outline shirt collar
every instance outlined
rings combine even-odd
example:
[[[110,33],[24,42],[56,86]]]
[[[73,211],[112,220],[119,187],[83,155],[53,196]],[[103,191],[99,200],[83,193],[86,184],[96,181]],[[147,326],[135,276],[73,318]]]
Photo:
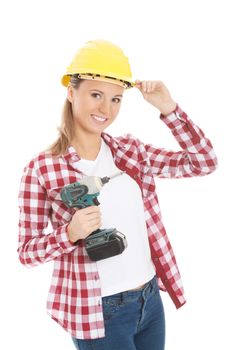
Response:
[[[101,135],[101,136],[104,141],[111,149],[114,153],[115,154],[118,150],[119,149],[125,149],[126,147],[126,145],[122,142],[116,138],[108,134],[103,132]],[[75,162],[79,161],[81,159],[73,146],[69,146],[66,152],[63,156],[64,159],[69,162],[71,161],[72,163]]]

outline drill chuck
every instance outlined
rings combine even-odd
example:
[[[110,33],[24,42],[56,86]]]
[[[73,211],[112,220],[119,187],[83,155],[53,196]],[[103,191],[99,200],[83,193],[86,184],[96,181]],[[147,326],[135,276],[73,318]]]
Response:
[[[101,178],[101,183],[102,181],[103,185],[109,182],[109,180],[121,175],[125,173],[126,172],[123,171],[119,172],[109,177],[106,176],[106,177]]]
[[[101,177],[101,181],[103,185],[109,182],[110,178],[111,177],[103,177],[102,179]]]

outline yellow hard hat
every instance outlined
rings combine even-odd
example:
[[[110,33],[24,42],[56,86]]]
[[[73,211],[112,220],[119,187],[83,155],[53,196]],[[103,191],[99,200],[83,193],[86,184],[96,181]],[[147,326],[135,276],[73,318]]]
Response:
[[[70,76],[75,75],[81,79],[90,79],[106,81],[123,86],[125,88],[133,87],[135,84],[132,80],[132,75],[128,59],[120,48],[111,42],[104,40],[95,40],[91,41],[88,41],[84,46],[80,48],[67,70],[66,74],[63,76],[61,81],[64,86],[67,87],[70,81]]]

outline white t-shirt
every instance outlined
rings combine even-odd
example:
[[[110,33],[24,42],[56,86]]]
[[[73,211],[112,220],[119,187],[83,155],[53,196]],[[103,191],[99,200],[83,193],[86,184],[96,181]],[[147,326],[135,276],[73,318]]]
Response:
[[[128,175],[125,173],[113,179],[103,186],[97,199],[100,203],[100,207],[102,215],[102,229],[115,228],[126,236],[128,245],[122,254],[102,260],[96,262],[101,282],[102,297],[114,294],[131,289],[136,288],[152,279],[155,274],[155,269],[151,258],[144,213],[144,208],[140,189],[137,183]],[[112,175],[121,171],[115,165],[110,149],[103,139],[98,156],[94,161],[92,160],[81,159],[76,164],[77,168],[86,175],[103,177]]]

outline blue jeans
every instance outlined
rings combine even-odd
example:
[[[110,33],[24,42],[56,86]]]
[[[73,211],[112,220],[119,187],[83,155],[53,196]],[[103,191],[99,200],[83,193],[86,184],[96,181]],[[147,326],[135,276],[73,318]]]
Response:
[[[141,288],[135,291],[127,291],[102,298],[103,304],[103,310],[105,326],[105,337],[97,339],[80,339],[72,338],[77,350],[163,350],[165,346],[165,323],[164,310],[158,286],[155,277]]]

